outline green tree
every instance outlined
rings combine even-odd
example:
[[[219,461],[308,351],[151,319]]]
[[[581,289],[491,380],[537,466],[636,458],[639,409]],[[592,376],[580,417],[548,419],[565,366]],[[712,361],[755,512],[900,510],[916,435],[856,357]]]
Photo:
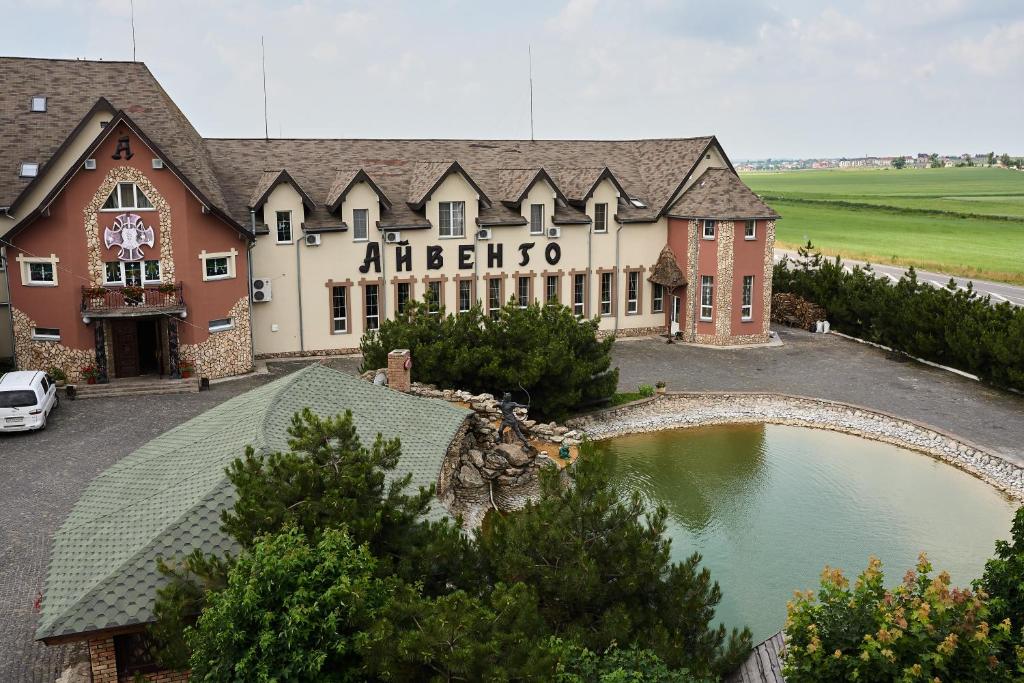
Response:
[[[722,593],[696,553],[683,562],[670,562],[670,539],[665,537],[667,510],[662,506],[649,514],[636,491],[628,496],[611,482],[609,458],[590,444],[584,444],[575,466],[573,487],[564,487],[557,472],[549,470],[542,474],[542,498],[514,514],[492,518],[478,539],[485,571],[493,582],[523,582],[537,590],[539,609],[551,633],[601,652],[616,644],[639,643],[657,653],[670,667],[685,667],[699,675],[719,675],[731,670],[746,656],[752,644],[749,630],[727,634],[724,627],[711,625]]]
[[[987,594],[993,621],[998,622],[1009,619],[1023,642],[1024,640],[1024,594],[1024,505],[1016,511],[1011,531],[1010,541],[998,540],[995,545],[995,555],[986,562],[984,574],[975,584],[975,588]]]
[[[906,167],[906,159],[903,155],[892,159],[891,164],[895,169],[900,170]]]
[[[410,348],[413,358],[413,379],[447,388],[459,388],[478,393],[516,392],[521,401],[531,400],[531,411],[537,418],[560,418],[574,409],[611,397],[618,383],[618,370],[611,368],[612,337],[597,339],[598,319],[579,320],[567,306],[532,303],[523,309],[510,300],[493,317],[484,313],[479,305],[458,315],[430,314],[429,302],[410,302],[407,316],[382,322],[379,330],[369,332],[361,340],[360,347],[364,356],[363,371],[384,367],[388,351],[398,348]]]
[[[365,545],[357,547],[343,529],[325,529],[315,542],[293,526],[275,535],[261,537],[231,566],[225,590],[211,593],[195,627],[186,631],[186,639],[191,648],[192,681],[300,681],[304,680],[365,681],[362,656],[359,651],[364,631],[373,625],[396,589],[395,579],[379,579],[375,559]]]
[[[670,669],[655,652],[635,645],[628,648],[612,647],[602,653],[596,653],[578,645],[563,645],[555,638],[555,645],[561,645],[561,656],[554,679],[559,683],[710,683],[711,679],[698,679],[684,669]]]
[[[996,154],[992,151],[990,151],[987,155],[987,159],[986,161],[987,165],[991,166],[995,164]]]
[[[789,683],[832,681],[903,681],[928,680],[989,682],[1017,680],[1019,662],[1016,653],[1011,659],[999,658],[1007,649],[1012,637],[1009,621],[995,624],[982,594],[951,587],[947,572],[931,577],[932,567],[923,553],[915,570],[908,571],[902,583],[892,590],[886,590],[880,561],[873,557],[852,588],[841,571],[825,567],[817,597],[813,591],[798,593],[789,605],[786,626],[787,648],[783,673]]]
[[[944,165],[940,159],[938,153],[932,153],[929,157],[929,168],[942,168]]]
[[[1005,168],[1009,168],[1011,165],[1011,158],[1007,153],[1003,153],[1000,157],[999,161],[1001,165]]]

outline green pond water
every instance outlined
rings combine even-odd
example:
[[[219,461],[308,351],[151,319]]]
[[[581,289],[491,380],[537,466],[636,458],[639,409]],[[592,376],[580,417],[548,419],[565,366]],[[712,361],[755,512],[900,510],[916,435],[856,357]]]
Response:
[[[821,430],[771,425],[727,425],[626,436],[602,442],[598,446],[614,455],[616,479],[627,488],[640,491],[649,504],[666,505],[674,560],[681,560],[698,550],[724,594],[716,615],[727,627],[749,625],[756,643],[782,628],[793,589],[817,589],[820,572],[826,564],[843,569],[851,577],[863,569],[872,553],[882,560],[888,582],[895,585],[924,549],[936,570],[948,569],[955,585],[964,585],[981,574],[985,560],[993,554],[995,539],[1008,537],[1015,505],[992,487],[948,465],[909,450],[848,435]]]

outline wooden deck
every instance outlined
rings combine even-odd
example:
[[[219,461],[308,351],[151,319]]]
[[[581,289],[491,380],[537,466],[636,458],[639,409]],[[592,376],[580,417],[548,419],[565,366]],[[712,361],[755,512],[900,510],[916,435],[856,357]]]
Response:
[[[750,656],[739,669],[726,678],[726,683],[784,683],[785,679],[782,674],[781,653],[784,646],[783,633],[780,631],[753,648]]]

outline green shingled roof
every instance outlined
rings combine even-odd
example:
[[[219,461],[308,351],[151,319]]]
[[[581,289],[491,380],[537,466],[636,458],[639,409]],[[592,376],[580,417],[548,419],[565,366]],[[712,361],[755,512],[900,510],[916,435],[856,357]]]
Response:
[[[157,557],[182,557],[196,548],[206,552],[238,551],[235,542],[220,530],[219,512],[233,504],[235,492],[225,474],[225,467],[251,444],[259,454],[287,450],[287,430],[292,414],[306,406],[323,417],[351,410],[358,434],[368,446],[378,433],[401,440],[403,454],[391,479],[412,474],[412,488],[436,483],[447,448],[470,411],[440,400],[419,398],[374,385],[321,365],[313,365],[229,400],[154,439],[92,480],[55,536],[36,638],[42,639],[150,622],[157,587],[164,581],[156,569]],[[436,518],[446,513],[436,502],[430,514]]]

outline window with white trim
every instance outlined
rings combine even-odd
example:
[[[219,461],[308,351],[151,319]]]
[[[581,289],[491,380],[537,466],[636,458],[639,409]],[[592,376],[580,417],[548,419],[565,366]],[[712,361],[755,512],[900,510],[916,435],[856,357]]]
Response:
[[[700,317],[701,321],[711,321],[713,317],[713,296],[714,280],[713,276],[707,275],[701,275],[701,294]]]
[[[332,333],[339,334],[348,332],[348,307],[347,286],[331,286]]]
[[[379,287],[375,284],[368,284],[364,288],[365,298],[364,304],[365,308],[366,330],[375,330],[379,328]]]
[[[743,276],[741,302],[741,320],[748,321],[752,319],[752,304],[754,280],[754,275]]]
[[[38,176],[39,166],[38,162],[21,162],[19,169],[19,177],[24,178],[30,178]]]
[[[397,282],[396,297],[396,309],[399,314],[404,313],[411,297],[411,283],[407,282]]]
[[[276,211],[276,241],[279,243],[292,243],[292,224],[291,211]]]
[[[59,328],[34,327],[32,330],[32,340],[49,341],[60,341],[61,337]]]
[[[468,280],[460,280],[458,284],[458,295],[459,299],[458,308],[459,313],[464,313],[470,310],[472,306],[472,282]]]
[[[606,272],[600,274],[600,311],[602,316],[607,315],[611,315],[612,311],[612,273]]]
[[[502,280],[499,278],[490,278],[488,281],[488,302],[489,314],[494,319],[498,319],[502,302],[501,300],[502,296],[501,287],[502,289]]]
[[[439,214],[439,237],[463,237],[465,234],[465,201],[459,201],[455,202],[438,202]]]
[[[627,314],[638,314],[639,290],[640,286],[639,277],[640,273],[637,271],[629,271],[627,274]]]
[[[138,210],[152,210],[154,207],[146,195],[135,183],[127,182],[117,183],[117,185],[108,197],[101,209],[105,211],[118,211],[127,209]]]
[[[607,213],[608,207],[607,203],[596,203],[594,206],[594,232],[601,233],[607,232]]]
[[[210,320],[208,324],[208,331],[212,333],[226,331],[234,328],[234,323],[233,319],[229,317],[230,318],[225,318]]]
[[[530,235],[543,235],[545,226],[544,223],[545,204],[531,204]]]
[[[660,313],[664,312],[664,286],[656,283],[652,283],[652,313]]]
[[[703,222],[703,238],[709,240],[715,240],[716,224],[716,220],[706,219]]]
[[[745,223],[744,239],[749,240],[756,240],[756,220],[747,220]]]
[[[353,209],[353,241],[368,241],[368,209]]]
[[[586,278],[586,274],[575,274],[573,278],[573,313],[581,317],[585,315]]]
[[[209,253],[204,250],[198,255],[202,263],[202,275],[204,281],[212,281],[224,279],[231,279],[236,277],[236,267],[235,262],[237,254],[237,250],[233,249],[227,252]]]
[[[442,304],[442,295],[441,282],[438,280],[427,281],[426,297],[428,302],[428,312],[432,315],[438,315]]]
[[[31,97],[30,110],[32,112],[39,113],[47,111],[47,97],[40,95]]]
[[[159,283],[160,279],[160,260],[146,260],[143,264],[143,281],[146,283]]]
[[[559,276],[555,275],[550,275],[546,277],[545,288],[545,301],[551,303],[559,303]]]
[[[27,283],[31,284],[52,285],[56,285],[55,267],[53,262],[49,261],[34,261],[26,263],[28,275]]]
[[[521,276],[517,278],[517,303],[519,308],[524,309],[528,307],[530,300],[530,290],[531,278],[526,276]]]

